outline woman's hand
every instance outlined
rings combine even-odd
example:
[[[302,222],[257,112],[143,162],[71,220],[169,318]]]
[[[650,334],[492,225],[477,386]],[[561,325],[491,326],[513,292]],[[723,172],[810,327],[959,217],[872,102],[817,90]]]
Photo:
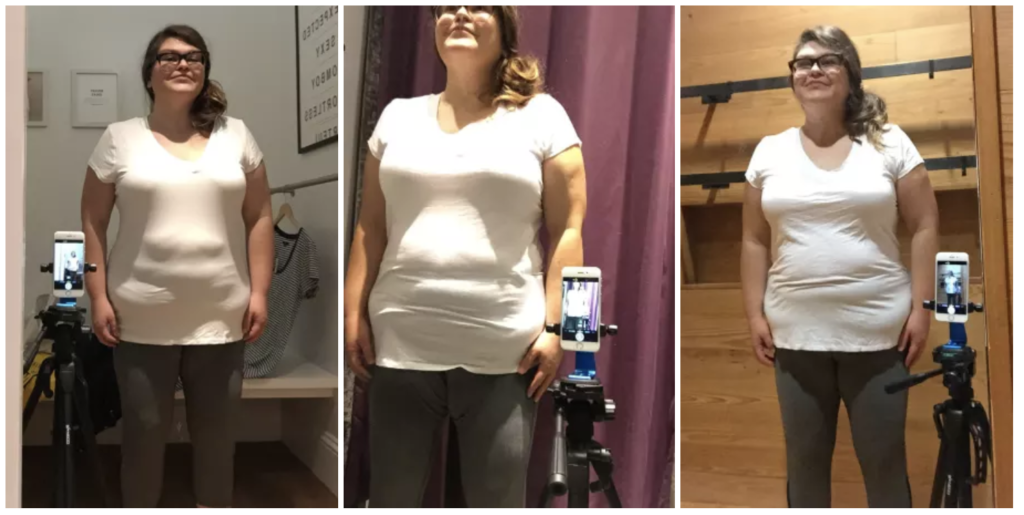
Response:
[[[119,342],[119,333],[115,311],[109,299],[104,298],[92,301],[92,316],[93,332],[102,343],[109,347],[115,347]]]
[[[762,316],[751,319],[749,323],[754,353],[758,361],[767,366],[774,366],[774,359],[775,349],[770,327],[766,319]]]
[[[346,354],[349,366],[357,376],[368,381],[371,377],[368,367],[375,363],[374,342],[371,328],[366,318],[361,315],[354,315],[345,319],[345,331],[344,338]]]
[[[927,341],[930,325],[930,312],[922,308],[914,308],[904,325],[899,340],[898,350],[903,353],[909,346],[905,362],[906,369],[910,369],[919,357]]]
[[[523,374],[530,370],[534,365],[539,365],[538,370],[527,391],[527,396],[538,403],[554,379],[556,375],[563,356],[559,335],[551,333],[544,332],[535,341],[519,364],[518,373]]]
[[[263,332],[266,326],[267,320],[267,305],[266,296],[256,293],[251,295],[249,303],[243,319],[243,327],[244,339],[246,343],[250,343],[256,340]]]

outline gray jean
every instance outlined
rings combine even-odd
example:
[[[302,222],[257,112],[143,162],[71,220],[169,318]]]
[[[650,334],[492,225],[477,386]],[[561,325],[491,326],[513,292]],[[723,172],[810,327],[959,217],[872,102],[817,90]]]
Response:
[[[370,507],[420,507],[428,478],[433,445],[443,422],[450,416],[457,430],[463,490],[468,507],[524,507],[527,469],[531,447],[536,404],[527,397],[527,388],[534,373],[492,375],[474,374],[462,369],[436,372],[390,369],[377,366],[372,372],[369,388],[370,470]]]
[[[855,451],[863,473],[869,507],[912,507],[907,468],[904,432],[907,407],[907,390],[888,395],[883,389],[885,385],[909,376],[904,363],[905,354],[894,348],[886,351],[860,353],[799,351],[776,349],[775,360],[776,381],[786,443],[788,495],[790,507],[830,507],[832,458],[835,443],[840,399],[847,408]]]
[[[193,451],[193,481],[197,504],[210,507],[229,507],[232,501],[235,436],[233,423],[237,418],[241,395],[244,343],[178,346],[150,345],[120,342],[113,353],[122,406],[122,455],[121,480],[124,507],[157,507],[162,489],[165,445],[172,421],[176,380],[180,374],[186,399],[187,423]]]

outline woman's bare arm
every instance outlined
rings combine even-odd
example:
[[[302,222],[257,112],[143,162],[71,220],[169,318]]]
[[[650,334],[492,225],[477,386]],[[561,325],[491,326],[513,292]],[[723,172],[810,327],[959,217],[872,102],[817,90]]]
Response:
[[[748,320],[763,318],[763,304],[770,261],[770,247],[771,229],[764,216],[761,206],[761,190],[747,184],[745,190],[742,217],[741,279],[745,310]]]
[[[346,320],[355,323],[360,318],[366,316],[366,308],[370,292],[376,280],[387,243],[385,200],[379,181],[380,161],[368,153],[364,167],[361,203],[358,220],[354,228],[347,269],[345,284],[344,311]]]
[[[81,202],[81,214],[83,231],[85,235],[85,255],[81,261],[84,270],[85,263],[95,264],[96,271],[84,274],[86,288],[92,302],[107,301],[106,272],[107,231],[115,200],[115,185],[101,182],[93,169],[89,166],[86,173]]]
[[[582,266],[584,262],[583,255],[582,228],[586,212],[587,201],[586,194],[586,179],[582,153],[579,146],[575,146],[546,161],[543,166],[544,189],[543,194],[543,207],[546,226],[550,238],[548,254],[548,263],[546,283],[546,323],[551,324],[560,322],[562,294],[561,277],[563,266]]]
[[[924,165],[920,165],[898,181],[896,185],[897,201],[900,215],[912,236],[911,251],[911,273],[913,304],[913,310],[924,310],[922,301],[930,299],[934,296],[934,261],[938,248],[938,233],[939,217],[936,199]]]
[[[272,212],[268,180],[265,165],[261,162],[257,168],[246,176],[246,191],[242,211],[247,237],[248,260],[251,288],[252,293],[262,295],[265,299],[268,294],[273,272],[274,253]]]

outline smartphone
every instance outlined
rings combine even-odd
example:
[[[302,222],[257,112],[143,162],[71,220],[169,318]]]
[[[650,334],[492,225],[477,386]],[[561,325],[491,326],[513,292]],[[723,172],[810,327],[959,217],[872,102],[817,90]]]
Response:
[[[601,269],[594,267],[564,267],[562,271],[562,295],[561,344],[563,350],[586,352],[597,352],[600,347],[600,329]]]
[[[84,293],[84,277],[86,262],[85,258],[84,233],[79,231],[58,231],[54,233],[53,288],[53,295],[59,298],[82,297]]]
[[[969,260],[968,253],[948,252],[941,252],[936,255],[936,320],[957,323],[965,323],[968,318]]]

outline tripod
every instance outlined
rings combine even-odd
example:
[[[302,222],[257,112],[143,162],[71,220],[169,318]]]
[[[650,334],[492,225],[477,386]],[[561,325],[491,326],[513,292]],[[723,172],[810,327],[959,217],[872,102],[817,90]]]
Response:
[[[603,492],[610,506],[614,508],[622,507],[612,476],[614,466],[611,451],[593,439],[594,423],[615,418],[615,405],[613,400],[604,398],[603,387],[597,378],[593,353],[576,352],[576,371],[562,380],[556,380],[548,390],[554,398],[556,417],[551,469],[548,482],[541,494],[538,507],[548,507],[553,497],[568,494],[568,508],[589,507],[589,492]],[[601,324],[600,329],[601,335],[616,335],[617,326]],[[591,466],[599,479],[591,485],[589,480]],[[548,332],[560,333],[559,323],[547,327]]]
[[[950,398],[934,406],[933,417],[940,441],[938,457],[931,495],[930,507],[965,508],[973,507],[972,486],[986,482],[987,462],[991,458],[991,431],[987,416],[982,405],[975,400],[971,381],[975,373],[975,351],[967,345],[966,331],[963,323],[950,323],[950,342],[933,350],[933,361],[941,365],[939,369],[911,376],[904,380],[886,385],[885,390],[889,394],[911,387],[939,374],[943,375],[943,385],[947,387]],[[968,312],[983,312],[983,306],[971,303],[966,306]],[[976,471],[973,476],[971,469],[971,443],[973,439]],[[937,310],[935,301],[925,301],[925,307],[930,310]]]
[[[100,463],[93,422],[89,410],[88,387],[80,361],[76,354],[76,347],[88,340],[89,332],[84,326],[85,309],[76,306],[74,297],[58,299],[58,303],[37,314],[43,325],[43,338],[53,340],[53,355],[45,359],[40,366],[38,376],[23,413],[23,427],[27,427],[37,405],[41,394],[54,398],[54,411],[52,437],[52,447],[54,454],[54,483],[53,502],[55,507],[73,507],[75,503],[75,453],[84,451],[101,492],[108,507],[114,507],[105,484],[103,472]],[[51,376],[56,373],[56,391],[50,390]],[[53,263],[41,267],[43,272],[53,273]],[[85,264],[85,272],[95,271],[95,265]]]

